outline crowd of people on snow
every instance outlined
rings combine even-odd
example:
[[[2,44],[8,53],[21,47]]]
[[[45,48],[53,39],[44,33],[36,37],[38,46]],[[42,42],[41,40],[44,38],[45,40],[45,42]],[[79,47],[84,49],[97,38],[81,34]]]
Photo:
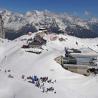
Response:
[[[36,75],[32,76],[27,77],[28,82],[33,84],[37,87],[41,89],[43,93],[47,92],[45,93],[50,92],[56,93],[56,91],[53,86],[46,87],[46,86],[44,85],[48,83],[49,85],[52,84],[56,83],[56,80],[49,79],[48,77],[42,77],[38,78]]]
[[[39,77],[35,75],[34,76],[30,76],[26,77],[23,73],[21,76],[22,81],[23,80],[26,81],[35,85],[35,87],[39,88],[39,90],[40,88],[43,93],[54,92],[52,93],[56,94],[56,91],[54,87],[53,86],[56,82],[56,80],[50,79],[48,78],[50,77]],[[12,71],[10,70],[5,69],[3,70],[0,68],[0,71],[5,71],[3,72],[7,74],[8,74],[8,78],[15,78],[14,75],[11,74]]]

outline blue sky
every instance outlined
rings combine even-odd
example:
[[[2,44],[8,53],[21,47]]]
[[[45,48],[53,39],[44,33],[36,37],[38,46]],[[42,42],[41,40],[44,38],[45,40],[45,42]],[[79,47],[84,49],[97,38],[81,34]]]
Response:
[[[98,0],[0,0],[0,8],[2,9],[6,9],[18,12],[23,12],[23,13],[27,11],[38,10],[45,10],[45,9],[55,12],[68,12],[68,13],[83,17],[93,16],[98,17]]]

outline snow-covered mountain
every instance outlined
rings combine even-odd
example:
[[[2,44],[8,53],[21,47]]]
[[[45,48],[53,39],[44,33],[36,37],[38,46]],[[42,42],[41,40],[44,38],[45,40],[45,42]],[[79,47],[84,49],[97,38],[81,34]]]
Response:
[[[90,20],[84,20],[78,17],[73,16],[66,13],[54,13],[46,10],[44,11],[40,11],[36,10],[27,12],[24,14],[13,12],[6,10],[1,10],[0,13],[2,16],[4,20],[4,24],[5,30],[7,37],[11,35],[10,34],[13,36],[16,32],[19,36],[20,35],[27,33],[29,31],[35,32],[36,31],[40,28],[45,27],[47,27],[48,31],[58,33],[65,33],[76,36],[81,37],[97,37],[98,35],[98,19],[94,18],[93,18]]]
[[[61,98],[98,98],[98,75],[94,76],[92,75],[87,77],[69,71],[62,68],[60,64],[57,63],[54,59],[59,56],[62,55],[64,55],[64,48],[65,46],[71,48],[82,48],[89,47],[93,49],[98,52],[98,42],[97,44],[98,38],[86,39],[77,38],[75,37],[66,35],[66,36],[59,34],[58,37],[62,37],[67,40],[63,41],[59,41],[58,39],[53,41],[50,41],[47,39],[46,49],[43,50],[41,54],[30,53],[21,48],[25,41],[28,39],[35,37],[33,36],[38,32],[34,33],[31,36],[25,35],[20,37],[15,40],[11,41],[4,41],[6,42],[2,43],[2,38],[0,41],[0,98]],[[38,78],[43,77],[47,77],[51,80],[53,81],[56,80],[56,82],[51,83],[45,82],[44,85],[43,84],[41,88],[36,87],[35,84],[28,82],[29,81],[27,78],[28,76],[38,75]],[[54,91],[50,91],[46,92],[47,88],[49,88],[52,87],[54,88]],[[78,43],[78,45],[76,45],[76,40]],[[43,88],[46,91],[44,92],[43,93]],[[21,40],[23,39],[27,39],[25,40]],[[24,79],[23,77],[24,74]]]

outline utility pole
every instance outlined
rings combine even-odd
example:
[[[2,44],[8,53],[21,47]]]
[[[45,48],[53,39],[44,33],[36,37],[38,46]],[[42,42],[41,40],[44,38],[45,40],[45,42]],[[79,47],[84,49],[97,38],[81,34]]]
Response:
[[[1,14],[0,17],[0,38],[6,39],[5,38],[5,34],[3,26],[4,24]]]

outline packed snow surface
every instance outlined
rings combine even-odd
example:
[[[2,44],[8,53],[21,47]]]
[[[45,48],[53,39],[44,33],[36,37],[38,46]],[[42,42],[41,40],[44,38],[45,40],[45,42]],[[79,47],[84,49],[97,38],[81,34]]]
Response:
[[[98,52],[98,46],[96,46],[98,41],[98,38],[92,39],[82,39],[74,37],[61,35],[58,35],[58,37],[62,37],[66,39],[65,41],[59,41],[58,39],[54,41],[47,41],[47,43],[44,49],[41,54],[37,54],[26,52],[22,49],[21,48],[24,43],[25,42],[20,40],[24,38],[29,38],[28,36],[24,36],[15,40],[11,42],[5,42],[5,44],[1,45],[0,48],[0,98],[98,98],[98,77],[97,75],[95,76],[92,75],[88,77],[74,73],[71,72],[64,69],[54,60],[57,56],[64,55],[64,48],[65,46],[69,48],[78,48],[89,47],[93,49]],[[45,83],[45,88],[47,87],[51,87],[51,86],[55,88],[56,93],[51,92],[45,93],[43,93],[41,89],[34,86],[34,84],[27,82],[27,79],[21,79],[22,75],[25,75],[25,77],[30,76],[36,75],[39,77],[43,77],[45,76],[53,80],[56,80],[56,83],[52,84]],[[15,78],[8,78],[9,74],[13,76]],[[78,45],[76,45],[76,40],[78,43]],[[10,70],[10,72],[7,71]]]

